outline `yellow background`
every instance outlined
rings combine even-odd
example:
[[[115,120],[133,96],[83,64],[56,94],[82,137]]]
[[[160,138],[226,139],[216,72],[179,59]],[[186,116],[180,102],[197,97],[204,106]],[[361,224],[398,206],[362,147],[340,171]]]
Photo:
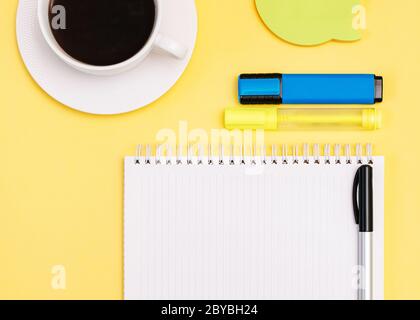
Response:
[[[377,132],[275,132],[267,134],[267,143],[333,142],[344,143],[371,142],[375,144],[375,153],[386,155],[386,298],[420,298],[420,206],[419,193],[420,169],[419,123],[420,111],[419,60],[420,0],[376,0],[364,1],[368,11],[368,28],[361,41],[354,43],[333,42],[319,47],[304,48],[291,45],[278,39],[269,32],[257,16],[253,0],[197,0],[199,20],[199,35],[194,56],[185,74],[173,89],[157,102],[144,109],[120,116],[97,116],[80,113],[61,105],[45,94],[30,77],[21,60],[15,40],[15,17],[18,0],[1,0],[0,5],[0,287],[0,298],[72,298],[121,299],[123,291],[123,157],[134,153],[135,144],[153,142],[156,132],[162,128],[178,129],[178,120],[187,120],[191,128],[221,128],[223,108],[237,104],[235,97],[235,77],[242,72],[321,72],[377,73],[385,77],[385,102],[378,106],[385,111],[385,128]],[[51,289],[51,269],[53,265],[64,265],[67,271],[67,290]]]

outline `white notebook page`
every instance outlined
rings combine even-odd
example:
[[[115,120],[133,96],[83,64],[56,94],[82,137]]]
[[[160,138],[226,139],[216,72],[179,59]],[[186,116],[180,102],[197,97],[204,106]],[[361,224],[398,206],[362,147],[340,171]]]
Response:
[[[127,157],[125,166],[125,299],[239,299],[356,299],[357,232],[352,205],[352,189],[354,177],[359,165],[353,164],[303,164],[302,158],[299,164],[254,166],[236,165],[177,165],[135,164],[135,158]],[[384,299],[384,162],[383,157],[374,157],[374,299]]]

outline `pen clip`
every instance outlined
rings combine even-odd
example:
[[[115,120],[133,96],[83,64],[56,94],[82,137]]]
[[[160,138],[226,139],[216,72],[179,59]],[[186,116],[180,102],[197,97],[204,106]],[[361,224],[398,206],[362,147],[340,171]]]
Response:
[[[356,173],[353,186],[353,196],[352,194],[353,200],[353,205],[355,221],[357,225],[359,225],[359,221],[360,213],[358,201],[358,195],[360,180],[360,168],[359,168]]]

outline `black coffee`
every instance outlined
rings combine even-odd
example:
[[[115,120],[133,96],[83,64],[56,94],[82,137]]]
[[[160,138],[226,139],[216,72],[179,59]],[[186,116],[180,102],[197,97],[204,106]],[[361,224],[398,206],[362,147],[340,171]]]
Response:
[[[84,63],[97,66],[104,66],[113,65],[129,59],[139,52],[146,44],[154,28],[156,12],[154,0],[50,0],[50,12],[49,16],[51,29],[56,40],[65,52],[75,59]],[[65,9],[65,20],[61,19],[63,12],[62,8]]]

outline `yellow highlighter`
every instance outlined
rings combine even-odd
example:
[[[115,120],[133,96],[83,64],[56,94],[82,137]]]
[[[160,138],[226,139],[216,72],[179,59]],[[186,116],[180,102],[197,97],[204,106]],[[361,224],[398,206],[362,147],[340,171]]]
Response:
[[[225,110],[225,127],[230,130],[239,129],[243,130],[247,129],[282,130],[375,130],[382,128],[382,112],[373,108],[363,109],[282,109],[271,108],[230,108]]]

